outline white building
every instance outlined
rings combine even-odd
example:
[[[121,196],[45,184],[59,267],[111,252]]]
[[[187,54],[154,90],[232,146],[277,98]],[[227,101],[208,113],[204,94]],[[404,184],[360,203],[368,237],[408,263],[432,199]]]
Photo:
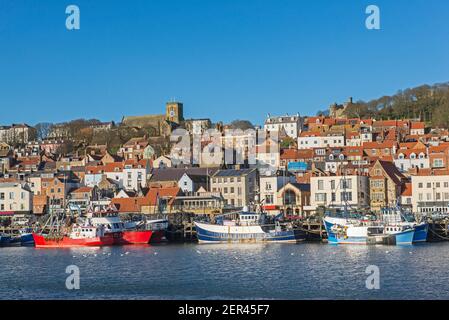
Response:
[[[366,176],[356,175],[338,176],[333,175],[329,176],[315,176],[311,177],[311,207],[315,209],[320,206],[329,206],[342,207],[346,205],[354,207],[363,207],[369,205],[369,178]]]
[[[283,171],[279,171],[274,174],[270,175],[259,175],[260,193],[260,200],[263,206],[270,209],[282,205],[279,201],[277,195],[279,190],[287,184],[296,182],[295,176],[288,172]]]
[[[172,162],[170,157],[169,156],[161,155],[153,161],[153,168],[171,168],[172,166]]]
[[[274,116],[268,115],[264,125],[264,130],[269,132],[274,131],[280,131],[284,130],[287,135],[295,140],[301,132],[302,128],[302,120],[299,114],[295,115]]]
[[[123,176],[124,188],[127,190],[133,190],[138,191],[142,186],[142,188],[147,186],[148,177],[150,170],[149,161],[144,159],[144,160],[137,161],[129,160],[125,162],[123,170]]]
[[[440,175],[436,170],[432,173],[428,173],[421,175],[412,176],[412,203],[413,211],[420,214],[433,213],[449,213],[449,175],[446,171],[444,175]]]
[[[410,169],[415,168],[423,169],[430,168],[430,162],[427,153],[426,149],[415,149],[417,150],[412,149],[402,150],[398,150],[394,160],[396,167],[402,172],[406,172]]]
[[[19,183],[0,183],[0,212],[31,213],[33,209],[33,194],[27,185],[23,185],[23,186]]]
[[[317,132],[303,132],[298,139],[298,149],[320,148],[333,147],[341,147],[345,146],[345,137],[342,135],[323,135]]]

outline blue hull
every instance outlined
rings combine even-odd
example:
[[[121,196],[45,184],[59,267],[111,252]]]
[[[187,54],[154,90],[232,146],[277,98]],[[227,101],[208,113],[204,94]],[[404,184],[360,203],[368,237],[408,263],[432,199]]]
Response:
[[[416,226],[415,228],[415,232],[413,238],[413,243],[425,242],[427,241],[428,229],[429,226],[426,222],[426,224],[421,224]]]
[[[333,224],[326,221],[324,221],[327,234],[328,234],[328,244],[368,244],[368,237],[346,237],[339,235],[335,234],[332,230]],[[414,241],[415,233],[415,229],[411,229],[396,234],[386,235],[384,237],[386,242],[387,237],[394,238],[394,244],[399,245],[403,245],[412,244]],[[421,233],[417,234],[421,237],[422,235]]]
[[[0,246],[5,246],[10,244],[11,242],[11,238],[12,237],[3,235],[1,236],[0,237]]]
[[[200,227],[196,226],[197,237],[200,242],[221,243],[227,243],[231,242],[240,243],[263,242],[298,242],[306,240],[306,233],[300,230],[294,230],[278,232],[259,234],[261,233],[234,234],[230,233],[222,233],[212,232]]]
[[[329,244],[367,244],[367,238],[365,237],[343,237],[339,235],[338,235],[331,231],[333,224],[329,222],[325,221],[325,228],[328,235],[328,239],[327,239]]]
[[[32,234],[31,233],[29,234],[22,234],[20,237],[20,241],[22,246],[33,245],[34,245],[34,239]]]
[[[396,245],[408,245],[413,243],[414,233],[415,235],[415,231],[414,229],[410,229],[393,235],[395,237]]]

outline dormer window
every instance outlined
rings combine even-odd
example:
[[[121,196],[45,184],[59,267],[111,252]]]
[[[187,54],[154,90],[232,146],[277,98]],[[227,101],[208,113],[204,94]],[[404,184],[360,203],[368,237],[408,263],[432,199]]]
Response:
[[[404,159],[404,154],[400,153],[402,154],[399,154],[399,159]]]
[[[416,159],[416,154],[412,153],[410,156],[411,159]]]

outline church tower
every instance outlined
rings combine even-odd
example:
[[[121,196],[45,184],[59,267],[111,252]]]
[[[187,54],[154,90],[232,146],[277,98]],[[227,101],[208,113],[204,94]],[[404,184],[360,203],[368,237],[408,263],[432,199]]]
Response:
[[[183,104],[180,102],[176,102],[172,101],[174,102],[167,102],[166,105],[166,120],[173,122],[177,124],[184,120],[183,115]]]

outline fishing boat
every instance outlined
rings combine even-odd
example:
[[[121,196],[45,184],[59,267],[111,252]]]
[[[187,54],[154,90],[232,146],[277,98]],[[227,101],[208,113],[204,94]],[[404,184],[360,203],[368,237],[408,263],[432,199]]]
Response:
[[[261,213],[243,212],[237,213],[237,219],[229,220],[220,220],[214,224],[194,221],[196,230],[199,243],[241,243],[266,242],[297,243],[306,239],[306,234],[303,230],[294,229],[291,224],[281,224],[278,220],[271,224],[267,224],[266,214]]]
[[[429,225],[425,222],[420,223],[416,221],[413,215],[405,213],[399,205],[396,205],[396,207],[390,208],[391,207],[381,209],[381,218],[384,223],[389,226],[402,228],[409,227],[414,229],[413,243],[427,242],[428,229]]]
[[[89,219],[93,226],[101,227],[99,226],[105,227],[105,233],[111,235],[114,240],[114,244],[120,245],[139,244],[148,244],[152,238],[153,232],[152,230],[139,229],[135,227],[130,228],[130,227],[127,228],[126,224],[122,221],[118,215],[114,216],[94,217]]]
[[[3,233],[0,233],[0,246],[6,246],[10,244],[11,240],[11,236]]]
[[[323,220],[328,236],[328,243],[333,244],[395,244],[397,245],[412,244],[415,231],[415,229],[409,226],[386,226],[374,221],[354,221],[356,222],[340,221],[344,223],[335,223],[335,219],[328,219],[326,216]]]
[[[20,242],[22,246],[34,245],[33,233],[31,228],[23,228],[19,230]]]
[[[112,236],[105,234],[105,231],[103,227],[98,227],[86,225],[73,225],[70,232],[66,235],[60,236],[56,235],[32,234],[35,245],[38,248],[60,248],[83,247],[110,246],[114,244],[114,240]]]

